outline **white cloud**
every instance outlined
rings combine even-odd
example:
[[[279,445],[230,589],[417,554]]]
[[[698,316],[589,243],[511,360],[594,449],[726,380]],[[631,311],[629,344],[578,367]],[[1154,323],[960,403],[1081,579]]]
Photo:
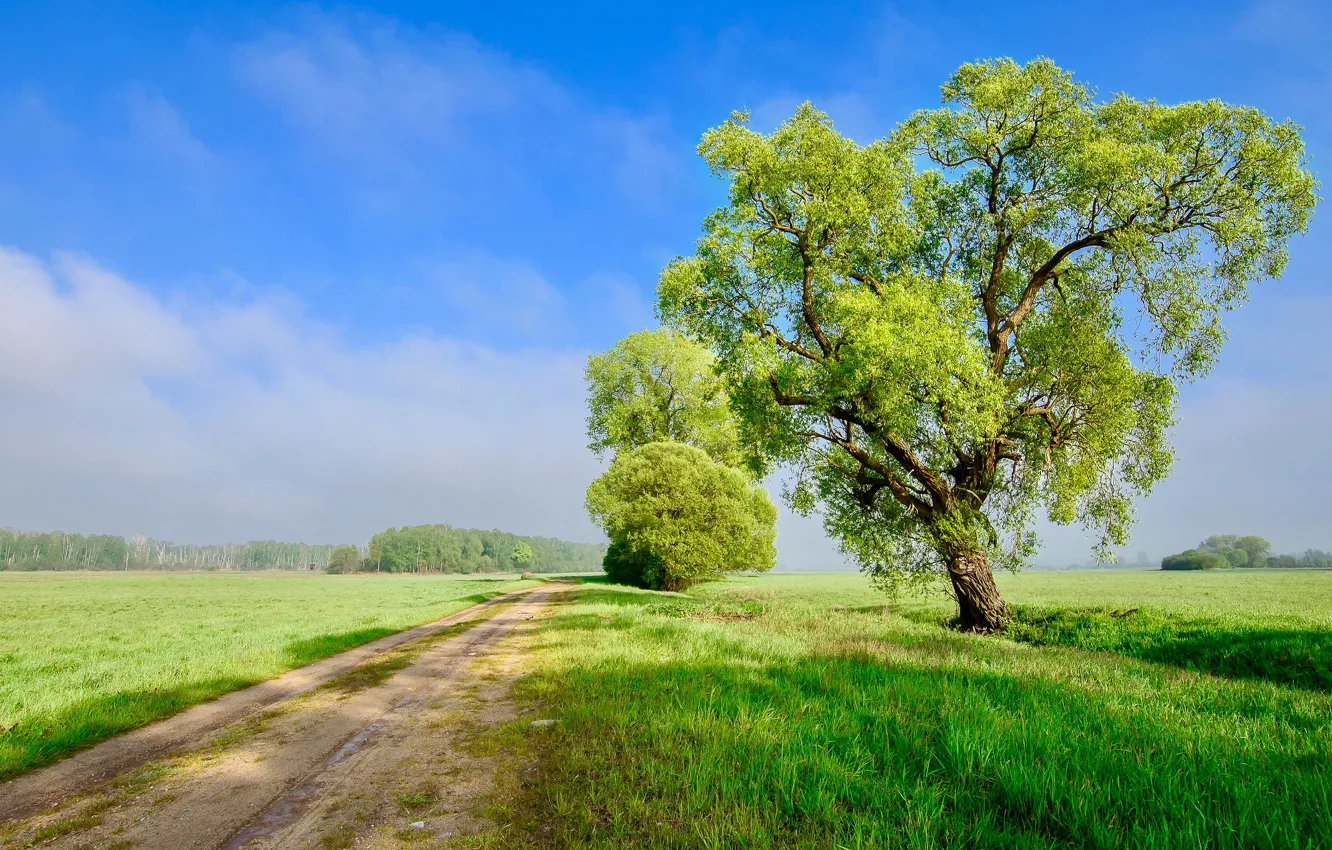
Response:
[[[132,533],[196,542],[266,538],[328,542],[362,540],[390,525],[443,522],[594,541],[601,539],[582,509],[583,489],[602,467],[583,447],[583,352],[531,349],[508,352],[433,336],[414,336],[370,347],[350,346],[337,330],[305,319],[289,300],[278,298],[237,305],[162,300],[85,258],[63,257],[49,264],[16,250],[0,250],[0,456],[0,523],[29,529]],[[782,563],[794,567],[825,566],[830,548],[815,524],[783,518]]]
[[[481,180],[486,193],[501,196],[534,180],[572,173],[604,173],[628,197],[649,204],[682,173],[681,146],[669,141],[669,129],[661,119],[628,115],[586,101],[538,68],[458,33],[416,30],[376,16],[308,14],[296,28],[274,32],[236,52],[236,69],[241,82],[278,110],[290,124],[306,134],[318,149],[376,175],[375,197],[432,183],[447,174],[458,186]],[[383,184],[391,176],[397,187]]]
[[[259,537],[356,542],[389,525],[441,521],[596,540],[581,508],[582,487],[596,474],[596,461],[582,449],[581,353],[530,349],[509,353],[432,336],[415,336],[372,347],[353,347],[334,330],[262,300],[242,306],[165,302],[83,258],[46,263],[16,251],[0,252],[0,391],[7,400],[0,414],[0,515],[5,523],[28,528],[148,533],[183,540],[235,540]]]
[[[58,261],[55,270],[70,291],[58,294],[51,270],[33,257],[14,251],[0,251],[0,272],[4,309],[0,311],[0,378],[9,389],[37,393],[56,393],[62,388],[101,393],[116,389],[125,375],[161,377],[180,373],[198,363],[198,350],[179,320],[151,297],[112,274],[80,258],[65,256]]]
[[[582,509],[584,487],[603,466],[584,447],[583,352],[547,349],[503,350],[422,334],[367,347],[351,346],[336,329],[306,319],[289,299],[277,297],[235,305],[160,298],[83,257],[60,257],[50,264],[16,250],[0,249],[0,463],[0,524],[30,529],[146,534],[186,542],[262,539],[362,542],[389,525],[443,522],[590,541],[601,539]],[[816,524],[783,516],[780,542],[784,567],[826,567],[831,549]]]
[[[429,40],[416,37],[387,20],[362,16],[350,21],[327,15],[310,15],[300,32],[276,32],[238,51],[239,77],[296,123],[324,143],[356,151],[396,149],[409,139],[439,144],[459,140],[467,134],[465,118],[506,113],[521,108],[561,106],[568,96],[539,72],[519,65],[506,55],[486,48],[467,36],[451,34]]]

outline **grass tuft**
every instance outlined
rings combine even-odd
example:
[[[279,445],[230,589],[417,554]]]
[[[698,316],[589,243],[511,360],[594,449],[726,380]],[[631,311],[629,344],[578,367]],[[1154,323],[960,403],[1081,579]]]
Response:
[[[355,829],[350,825],[342,824],[324,833],[320,838],[320,847],[324,850],[349,850],[354,844],[357,834]]]

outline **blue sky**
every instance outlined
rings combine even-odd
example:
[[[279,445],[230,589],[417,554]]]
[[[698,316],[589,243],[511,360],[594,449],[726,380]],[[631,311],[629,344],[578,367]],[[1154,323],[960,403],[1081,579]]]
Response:
[[[581,489],[598,468],[581,444],[581,358],[651,321],[651,290],[659,268],[691,243],[722,190],[692,153],[700,133],[740,107],[771,127],[809,98],[861,142],[883,135],[912,110],[937,104],[939,83],[960,63],[990,56],[1051,57],[1105,94],[1123,91],[1168,102],[1216,96],[1304,124],[1315,171],[1332,151],[1331,17],[1315,2],[1116,4],[1111,15],[1076,4],[644,4],[561,5],[418,3],[347,5],[49,3],[3,7],[0,30],[0,247],[0,388],[14,403],[0,417],[0,474],[21,485],[0,498],[0,522],[24,527],[148,533],[187,541],[265,537],[360,541],[385,525],[442,520],[595,540],[581,512]],[[1327,216],[1319,215],[1281,283],[1263,287],[1232,323],[1233,341],[1218,372],[1184,394],[1178,472],[1147,505],[1137,546],[1156,554],[1232,528],[1270,535],[1282,549],[1322,545],[1323,484],[1332,456],[1321,444],[1328,394]],[[813,567],[833,561],[814,524],[786,521],[783,561]],[[1079,535],[1054,532],[1047,561],[1086,557]]]

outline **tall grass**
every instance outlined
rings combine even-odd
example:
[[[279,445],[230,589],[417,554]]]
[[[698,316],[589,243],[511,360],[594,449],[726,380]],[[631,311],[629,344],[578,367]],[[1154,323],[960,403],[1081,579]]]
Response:
[[[28,574],[0,574],[0,780],[55,760],[62,755],[214,697],[408,627],[431,621],[490,597],[533,582],[471,578],[392,576],[335,576],[288,574]]]
[[[563,722],[536,738],[537,775],[514,783],[492,813],[501,826],[477,842],[513,846],[636,848],[787,848],[1324,847],[1332,831],[1332,697],[1258,678],[1223,678],[1124,656],[957,634],[924,619],[945,617],[945,602],[887,606],[855,576],[773,576],[703,586],[684,596],[602,586],[581,588],[541,627],[532,659],[538,671],[523,682],[521,696]],[[1198,617],[1244,607],[1237,599],[1217,604],[1205,595],[1219,587],[1206,576],[1198,585],[1161,584],[1149,574],[1120,573],[1099,580],[1101,593],[1121,609],[1151,603]],[[1282,588],[1293,579],[1271,574],[1266,591],[1291,598],[1268,612],[1286,627],[1317,630],[1328,607],[1330,582]],[[1059,577],[1025,576],[1004,581],[1010,598],[1025,605],[1095,604],[1097,583],[1071,576],[1079,591],[1060,590]]]

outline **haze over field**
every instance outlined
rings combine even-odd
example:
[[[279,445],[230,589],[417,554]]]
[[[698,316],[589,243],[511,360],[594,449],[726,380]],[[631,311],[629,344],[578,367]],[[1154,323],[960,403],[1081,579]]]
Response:
[[[1049,57],[1101,89],[1170,101],[1217,96],[1304,124],[1314,171],[1332,148],[1332,66],[1323,54],[1329,14],[1318,3],[1257,2],[1171,10],[1130,4],[1096,27],[1074,27],[1047,8],[1016,9],[997,24],[965,4],[924,14],[860,4],[790,28],[798,12],[769,4],[762,16],[716,9],[688,16],[625,20],[618,6],[564,10],[450,9],[441,21],[404,8],[165,11],[136,4],[8,13],[0,47],[0,339],[0,522],[22,528],[145,534],[186,542],[258,539],[361,542],[386,526],[436,522],[597,541],[583,509],[583,489],[602,467],[584,447],[583,359],[626,333],[652,324],[652,288],[662,264],[689,249],[722,191],[691,152],[701,132],[744,103],[765,131],[808,97],[860,142],[876,139],[913,108],[936,105],[939,81],[960,63],[980,56]],[[1322,496],[1332,453],[1324,435],[1332,408],[1332,344],[1325,333],[1330,226],[1316,216],[1309,237],[1293,241],[1290,269],[1230,319],[1231,339],[1215,374],[1183,392],[1174,473],[1142,506],[1130,552],[1170,553],[1220,531],[1264,534],[1279,552],[1328,547]],[[817,568],[840,562],[816,522],[782,515],[778,545],[784,567]],[[1087,541],[1073,530],[1047,530],[1043,563],[1086,559]]]

